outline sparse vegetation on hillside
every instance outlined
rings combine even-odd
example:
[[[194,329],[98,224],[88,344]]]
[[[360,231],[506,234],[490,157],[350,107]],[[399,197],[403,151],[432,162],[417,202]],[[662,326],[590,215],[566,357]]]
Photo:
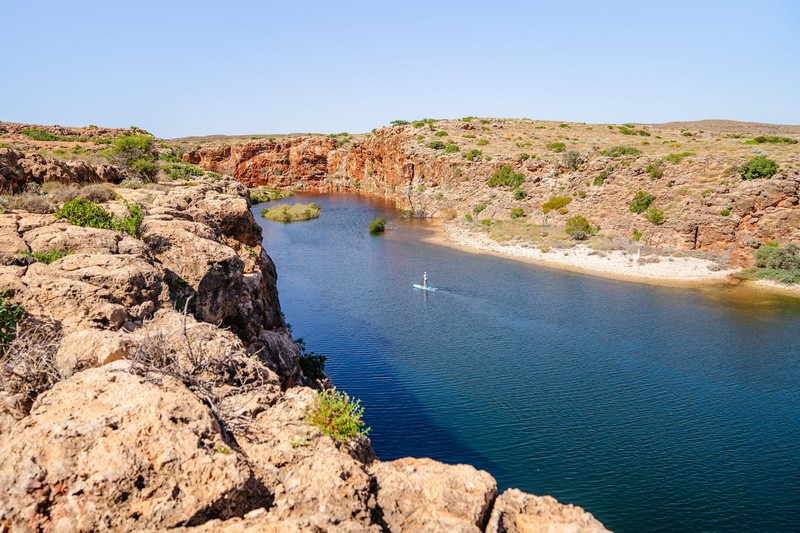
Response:
[[[614,158],[626,156],[638,156],[643,152],[639,149],[634,147],[620,146],[616,146],[601,151],[600,154],[605,156]]]
[[[660,225],[664,223],[665,217],[663,211],[659,209],[654,206],[651,206],[646,213],[645,218],[655,225]]]
[[[465,153],[464,152],[464,156],[467,160],[472,161],[476,160],[474,159],[479,159],[483,155],[481,151],[476,149],[472,149]]]
[[[561,142],[551,142],[546,144],[546,148],[556,153],[559,153],[565,151],[566,147],[565,143]]]
[[[797,144],[798,140],[793,138],[777,136],[772,135],[770,136],[758,136],[753,139],[745,141],[745,144],[762,144],[766,143],[773,144]]]
[[[763,155],[759,155],[754,157],[739,167],[739,172],[743,179],[747,180],[758,179],[768,179],[775,175],[779,167],[777,163]]]
[[[634,196],[632,200],[629,204],[629,208],[631,212],[639,214],[644,212],[653,203],[654,199],[653,195],[643,190],[639,190]]]
[[[696,155],[695,153],[691,152],[682,152],[680,153],[675,153],[667,155],[664,159],[666,161],[673,164],[678,164],[684,159]]]
[[[195,177],[202,176],[205,172],[195,165],[184,163],[170,163],[162,166],[168,177],[174,180],[183,180],[188,181]]]
[[[542,209],[545,214],[553,210],[558,210],[563,208],[567,205],[572,201],[572,197],[560,196],[554,196],[547,201],[542,205]]]
[[[516,219],[525,216],[524,209],[517,207],[511,209],[510,214],[510,218],[512,219]]]
[[[651,179],[658,179],[662,177],[664,173],[664,164],[660,161],[653,161],[648,164],[645,169]]]
[[[516,189],[525,182],[525,177],[523,174],[514,172],[510,165],[503,165],[500,170],[495,173],[487,182],[488,187],[506,186],[512,189]]]

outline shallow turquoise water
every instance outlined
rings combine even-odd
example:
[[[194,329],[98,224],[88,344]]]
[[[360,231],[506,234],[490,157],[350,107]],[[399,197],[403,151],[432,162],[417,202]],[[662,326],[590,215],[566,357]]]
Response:
[[[396,211],[383,204],[355,196],[319,195],[310,199],[323,206],[319,220],[286,225],[265,221],[253,210],[264,229],[265,248],[277,264],[281,305],[296,337],[303,337],[309,349],[329,356],[327,371],[342,390],[362,399],[375,450],[384,461],[405,456],[429,456],[448,463],[468,462],[495,475],[501,490],[510,486],[581,505],[614,531],[800,531],[800,302],[776,297],[758,298],[734,289],[698,290],[647,286],[558,271],[491,256],[466,253],[420,241],[429,231],[425,222],[398,220]],[[391,219],[385,236],[369,236],[366,226],[379,215]],[[412,288],[425,270],[437,292],[427,293]]]

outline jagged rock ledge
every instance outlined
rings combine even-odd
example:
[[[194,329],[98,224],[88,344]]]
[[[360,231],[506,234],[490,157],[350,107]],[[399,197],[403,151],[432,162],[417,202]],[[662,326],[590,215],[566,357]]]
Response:
[[[316,398],[298,364],[299,351],[285,325],[278,298],[274,265],[261,245],[261,233],[250,212],[246,188],[233,180],[198,180],[190,186],[116,190],[126,200],[140,203],[146,209],[141,240],[110,230],[72,226],[49,215],[9,212],[0,217],[0,285],[8,300],[24,305],[39,333],[17,349],[34,355],[51,350],[52,366],[43,369],[56,384],[36,397],[5,392],[0,398],[0,531],[152,531],[178,528],[185,531],[606,531],[600,523],[580,508],[510,489],[499,496],[492,476],[467,465],[447,465],[428,459],[377,460],[366,436],[343,445],[304,423],[305,410]],[[49,264],[28,261],[19,253],[67,250],[72,253]],[[112,200],[107,208],[121,213],[123,204]],[[92,181],[97,169],[85,172]]]

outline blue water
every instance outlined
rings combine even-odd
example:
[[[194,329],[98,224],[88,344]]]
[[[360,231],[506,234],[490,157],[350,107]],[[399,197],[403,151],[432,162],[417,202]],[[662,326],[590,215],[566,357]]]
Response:
[[[696,290],[641,285],[548,269],[491,256],[472,254],[422,241],[431,231],[426,222],[402,220],[388,205],[351,195],[316,195],[287,201],[314,201],[323,207],[318,220],[286,225],[265,221],[253,210],[264,229],[264,245],[278,267],[280,297],[286,319],[311,350],[328,355],[327,372],[339,387],[362,400],[374,448],[383,461],[406,456],[429,456],[448,463],[466,462],[491,472],[501,489],[515,487],[585,507],[609,528],[619,532],[664,531],[800,531],[800,302],[783,297],[760,297],[737,288]],[[369,236],[366,226],[380,215],[390,220],[385,235]],[[436,292],[414,290],[425,269]]]

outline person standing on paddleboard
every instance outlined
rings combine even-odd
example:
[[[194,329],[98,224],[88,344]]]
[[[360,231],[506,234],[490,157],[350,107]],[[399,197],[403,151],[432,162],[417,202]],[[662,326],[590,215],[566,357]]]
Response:
[[[428,281],[427,272],[424,272],[423,275],[423,287],[427,287],[428,285]]]

